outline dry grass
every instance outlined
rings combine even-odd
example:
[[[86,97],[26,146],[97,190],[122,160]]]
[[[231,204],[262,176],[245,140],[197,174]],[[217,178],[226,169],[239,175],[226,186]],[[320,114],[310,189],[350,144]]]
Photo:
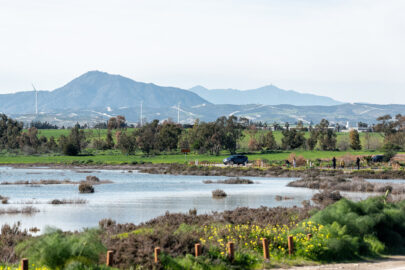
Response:
[[[5,181],[0,183],[2,185],[28,185],[33,186],[48,185],[69,184],[75,185],[77,184],[84,183],[88,183],[93,185],[104,184],[112,183],[112,181],[108,180],[101,180],[95,176],[87,176],[85,181],[78,182],[67,179],[63,180],[23,180],[12,182]]]
[[[212,192],[212,197],[215,198],[223,198],[227,196],[227,195],[223,190],[217,189],[213,191]]]
[[[0,209],[0,214],[29,214],[27,215],[33,214],[39,212],[39,209],[35,208],[31,206],[25,206],[27,207],[19,208],[6,208]]]
[[[249,179],[245,179],[237,177],[236,178],[232,178],[224,180],[219,180],[215,181],[211,180],[204,180],[203,183],[206,184],[254,184],[254,181],[253,181]]]
[[[84,199],[66,199],[58,200],[60,199],[55,199],[51,201],[50,200],[49,204],[57,205],[66,204],[86,204],[88,201]]]

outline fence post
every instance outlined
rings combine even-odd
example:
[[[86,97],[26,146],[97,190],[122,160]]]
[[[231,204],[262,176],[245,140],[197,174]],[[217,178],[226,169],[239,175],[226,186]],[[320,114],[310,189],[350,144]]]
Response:
[[[229,260],[232,261],[234,260],[234,243],[232,242],[228,242],[227,245],[227,255]]]
[[[154,259],[155,263],[159,263],[159,256],[161,251],[160,247],[156,247],[154,251]]]
[[[263,248],[263,253],[264,259],[268,260],[270,259],[269,252],[269,247],[267,238],[263,238],[262,240]]]
[[[293,240],[293,236],[288,236],[288,243],[289,255],[292,255],[293,253],[294,245]]]
[[[311,240],[312,236],[312,234],[307,234],[307,240]]]
[[[27,267],[29,267],[29,263],[28,259],[24,258],[21,260],[21,270],[26,270],[30,269]]]
[[[106,266],[110,266],[110,268],[113,264],[113,252],[112,250],[108,250],[107,252],[106,259]]]
[[[197,243],[196,245],[195,243],[195,257],[197,257],[201,256],[201,252],[202,254],[201,249],[201,244]]]

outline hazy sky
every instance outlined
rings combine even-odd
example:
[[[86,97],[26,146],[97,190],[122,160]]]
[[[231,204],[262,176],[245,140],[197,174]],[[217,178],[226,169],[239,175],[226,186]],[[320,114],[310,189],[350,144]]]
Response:
[[[200,85],[210,88],[230,88],[247,89],[272,84],[282,88],[329,96],[342,101],[380,103],[405,103],[405,0],[204,0],[0,0],[0,93],[5,93],[31,89],[31,81],[40,89],[53,90],[89,70],[98,70],[130,77],[135,80],[185,88]]]

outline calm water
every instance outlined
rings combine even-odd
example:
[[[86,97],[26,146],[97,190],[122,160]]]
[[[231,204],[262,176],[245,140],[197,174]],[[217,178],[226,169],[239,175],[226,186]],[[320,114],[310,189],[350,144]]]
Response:
[[[78,194],[78,185],[42,185],[38,187],[22,185],[0,185],[0,195],[10,197],[8,205],[0,205],[0,208],[20,208],[26,206],[30,203],[41,211],[32,215],[10,214],[0,215],[0,224],[21,221],[24,228],[37,227],[42,231],[47,226],[51,226],[66,230],[79,230],[86,227],[95,227],[102,218],[110,218],[120,223],[139,223],[169,212],[186,212],[190,209],[196,208],[199,214],[234,209],[241,206],[246,206],[254,208],[262,206],[288,206],[301,205],[302,200],[309,200],[316,191],[302,188],[292,188],[285,186],[294,178],[259,178],[249,177],[256,184],[244,185],[205,184],[201,181],[209,179],[213,180],[226,179],[226,177],[196,176],[155,175],[119,170],[58,169],[42,168],[34,168],[24,169],[5,167],[0,167],[0,183],[5,181],[12,182],[22,180],[62,180],[67,179],[78,182],[85,179],[86,175],[94,175],[103,180],[110,180],[114,183],[95,186],[95,194]],[[89,203],[81,205],[52,205],[47,202],[54,199],[85,199]],[[220,200],[211,198],[211,191],[218,188],[223,189],[229,196]],[[275,195],[292,197],[292,200],[275,201]]]

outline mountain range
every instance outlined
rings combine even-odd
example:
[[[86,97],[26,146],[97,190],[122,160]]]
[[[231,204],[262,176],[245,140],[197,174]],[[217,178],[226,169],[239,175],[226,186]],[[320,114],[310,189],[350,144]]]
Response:
[[[387,114],[395,115],[399,113],[405,114],[405,105],[382,105],[341,103],[330,98],[291,91],[282,90],[274,86],[267,86],[256,89],[243,91],[231,89],[208,90],[202,87],[194,87],[190,91],[174,87],[164,87],[149,83],[137,82],[131,79],[98,71],[90,71],[80,76],[63,86],[52,91],[38,91],[38,104],[39,114],[35,115],[35,91],[20,92],[13,94],[0,94],[0,112],[5,113],[21,121],[28,122],[35,120],[45,121],[62,126],[71,126],[77,122],[90,124],[107,120],[110,116],[124,115],[129,122],[135,123],[140,121],[141,102],[143,106],[143,116],[148,122],[154,119],[163,120],[170,118],[176,120],[179,113],[181,123],[192,123],[197,119],[204,121],[211,121],[221,116],[234,115],[240,117],[246,117],[255,121],[278,122],[289,122],[293,123],[301,120],[308,123],[312,122],[316,123],[325,118],[332,122],[346,123],[348,121],[355,123],[359,122],[374,123],[377,117]]]
[[[216,89],[210,90],[201,86],[197,86],[190,89],[189,90],[197,94],[201,97],[214,104],[228,104],[239,105],[254,104],[275,105],[286,104],[300,106],[312,106],[316,105],[327,106],[343,104],[343,103],[328,97],[320,96],[312,94],[299,93],[299,92],[291,90],[284,90],[272,85],[268,85],[260,88],[248,90],[226,89]]]

